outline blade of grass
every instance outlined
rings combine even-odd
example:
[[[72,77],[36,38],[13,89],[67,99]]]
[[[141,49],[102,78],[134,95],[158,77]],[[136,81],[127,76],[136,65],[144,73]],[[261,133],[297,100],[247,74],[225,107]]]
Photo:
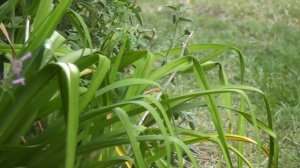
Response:
[[[89,103],[95,94],[96,90],[98,89],[100,85],[103,81],[110,67],[110,62],[105,56],[99,55],[99,58],[97,68],[95,72],[93,74],[93,78],[91,81],[87,91],[83,97],[81,99],[80,108],[80,112],[82,112],[86,107]]]
[[[72,22],[74,26],[77,30],[78,31],[81,38],[83,42],[83,48],[87,47],[88,46],[91,50],[93,47],[92,42],[88,27],[83,19],[80,15],[80,14],[69,8],[67,13],[67,17],[68,15],[71,22]]]
[[[67,129],[66,142],[66,148],[65,159],[66,157],[65,166],[67,168],[72,168],[74,167],[76,151],[77,141],[77,137],[79,117],[79,92],[78,88],[79,84],[79,72],[76,66],[72,64],[61,63],[57,63],[61,68],[62,70],[59,75],[60,87],[61,94],[63,107],[65,112]]]
[[[138,167],[147,167],[145,162],[141,151],[139,146],[140,146],[134,134],[133,125],[130,120],[126,112],[119,108],[116,108],[112,111],[114,111],[120,120],[122,124],[128,135],[128,137],[130,141],[131,145],[135,155],[135,160],[137,164]]]
[[[117,72],[120,67],[121,62],[124,54],[127,43],[127,35],[124,37],[123,38],[122,45],[118,54],[115,59],[113,63],[113,65],[111,69],[111,71],[109,75],[109,80],[111,84],[115,79]]]
[[[208,105],[208,108],[215,126],[216,131],[217,130],[220,140],[221,148],[224,155],[226,161],[226,165],[229,167],[233,167],[233,166],[228,148],[228,145],[226,141],[225,140],[225,134],[222,126],[222,122],[219,115],[219,111],[214,97],[210,95],[206,95],[205,98]],[[209,90],[210,88],[210,86],[207,79],[203,69],[200,64],[197,60],[195,60],[193,61],[195,74],[197,80],[198,80],[200,87],[204,88],[205,90]]]

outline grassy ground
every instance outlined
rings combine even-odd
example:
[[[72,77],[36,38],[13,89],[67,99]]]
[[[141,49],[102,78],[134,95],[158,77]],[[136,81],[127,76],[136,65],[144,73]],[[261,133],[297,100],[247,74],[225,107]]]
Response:
[[[300,0],[255,0],[251,1],[235,0],[228,1],[224,0],[192,0],[188,1],[182,1],[186,8],[184,15],[195,23],[184,23],[178,33],[186,28],[193,29],[197,26],[197,30],[193,38],[191,43],[221,43],[232,44],[241,49],[244,53],[246,57],[246,83],[258,87],[268,94],[272,107],[274,118],[275,128],[280,138],[280,167],[289,167],[293,168],[300,167],[300,80],[300,22],[299,18],[300,14]],[[145,27],[152,28],[154,27],[157,31],[159,41],[170,35],[172,31],[172,19],[171,10],[165,7],[167,5],[175,5],[178,1],[145,0],[139,2],[142,7],[145,23]],[[154,49],[160,49],[166,47],[158,42]]]

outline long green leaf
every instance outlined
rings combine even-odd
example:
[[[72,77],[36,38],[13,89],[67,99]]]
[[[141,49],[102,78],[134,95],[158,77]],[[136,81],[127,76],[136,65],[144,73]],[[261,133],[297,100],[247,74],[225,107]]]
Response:
[[[91,37],[89,32],[88,27],[81,16],[80,15],[80,14],[69,8],[67,13],[69,17],[75,28],[76,28],[80,35],[83,42],[83,46],[84,48],[88,46],[91,50],[93,48],[92,46],[92,42]],[[87,42],[87,46],[86,44]]]
[[[14,8],[16,4],[19,0],[9,0],[11,1],[6,1],[2,6],[1,4],[0,11],[0,21],[1,23],[7,14],[8,13]]]
[[[229,167],[233,167],[231,159],[229,152],[227,143],[225,140],[225,135],[224,131],[222,127],[222,123],[221,119],[219,115],[219,111],[214,97],[210,95],[206,95],[205,98],[207,102],[208,106],[208,108],[212,117],[213,123],[214,121],[215,128],[219,134],[221,146],[220,146],[222,150],[226,161],[226,165]],[[195,75],[199,82],[200,86],[204,88],[205,90],[209,90],[210,88],[210,86],[207,79],[203,69],[198,61],[196,59],[192,62],[194,63],[194,67]]]
[[[93,75],[93,79],[91,81],[87,91],[81,100],[80,107],[80,112],[82,112],[86,107],[91,100],[94,95],[96,91],[99,87],[103,80],[110,67],[110,62],[105,56],[99,55],[99,58],[97,68]]]
[[[22,53],[23,53],[26,51],[32,51],[30,52],[37,51],[35,50],[44,44],[46,38],[50,37],[57,25],[72,2],[72,0],[63,0],[65,1],[60,1],[53,10],[52,9],[48,16],[48,17],[45,18],[41,24],[39,24],[39,28],[36,28],[32,33],[30,37],[28,42],[28,46],[24,49]],[[42,6],[39,7],[43,8]],[[31,58],[34,59],[36,58]]]
[[[127,34],[123,39],[122,43],[123,41],[123,43],[118,54],[115,59],[113,63],[113,65],[111,69],[111,71],[109,75],[109,80],[111,83],[115,81],[114,80],[117,74],[117,72],[120,66],[125,50],[127,43]]]
[[[59,76],[60,85],[62,98],[62,101],[65,113],[67,124],[66,148],[66,152],[65,156],[66,158],[65,167],[68,168],[72,168],[74,167],[76,151],[77,141],[77,136],[79,117],[79,92],[78,88],[79,84],[79,72],[76,66],[72,64],[61,63],[57,63],[61,68],[62,70]]]
[[[136,85],[143,85],[147,84],[148,85],[152,85],[160,87],[160,85],[158,83],[154,82],[151,80],[145,79],[131,78],[129,79],[124,79],[113,83],[99,90],[95,93],[96,97],[97,97],[107,92],[117,88],[129,86]]]
[[[113,110],[117,115],[126,131],[135,155],[138,168],[139,167],[147,167],[145,162],[141,151],[139,146],[140,146],[134,134],[134,131],[132,127],[133,126],[126,112],[119,108],[117,108]]]
[[[54,4],[53,5],[52,0],[43,0],[42,2],[41,0],[38,6],[38,9],[36,13],[36,15],[33,22],[32,27],[33,31],[34,31],[39,28],[39,27],[47,17],[49,17],[50,12],[53,10]]]

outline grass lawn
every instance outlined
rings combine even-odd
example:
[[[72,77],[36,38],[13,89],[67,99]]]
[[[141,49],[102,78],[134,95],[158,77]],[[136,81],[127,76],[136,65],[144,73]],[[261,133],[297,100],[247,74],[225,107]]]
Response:
[[[224,0],[187,0],[182,2],[185,6],[184,16],[189,19],[193,20],[194,23],[184,22],[178,30],[178,36],[186,27],[190,30],[196,29],[191,43],[219,43],[232,44],[242,50],[245,56],[246,64],[246,84],[255,86],[267,93],[271,103],[274,116],[275,128],[280,138],[280,167],[286,167],[295,168],[300,167],[300,61],[300,0],[255,0],[251,1],[235,0],[228,1]],[[165,35],[170,37],[172,33],[172,20],[171,9],[164,7],[167,5],[175,5],[181,1],[144,0],[137,2],[142,6],[143,12],[143,17],[147,28],[155,28],[157,32],[158,37],[156,46],[154,43],[153,49],[160,50],[168,45],[161,45],[167,42]],[[158,41],[165,41],[161,43]]]

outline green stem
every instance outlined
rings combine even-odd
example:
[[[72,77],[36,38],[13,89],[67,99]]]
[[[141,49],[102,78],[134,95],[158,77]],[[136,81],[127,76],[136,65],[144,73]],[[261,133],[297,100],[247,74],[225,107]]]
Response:
[[[167,56],[168,56],[170,51],[173,47],[175,41],[177,29],[178,27],[178,19],[175,24],[173,33],[170,45],[169,46],[168,50],[165,56],[166,60],[165,60],[167,64],[168,61]]]
[[[15,39],[14,41],[15,34],[15,31],[13,27],[12,28],[11,35],[10,39],[12,44],[14,44]],[[15,16],[15,3],[12,8],[11,14],[11,18],[14,18]]]

